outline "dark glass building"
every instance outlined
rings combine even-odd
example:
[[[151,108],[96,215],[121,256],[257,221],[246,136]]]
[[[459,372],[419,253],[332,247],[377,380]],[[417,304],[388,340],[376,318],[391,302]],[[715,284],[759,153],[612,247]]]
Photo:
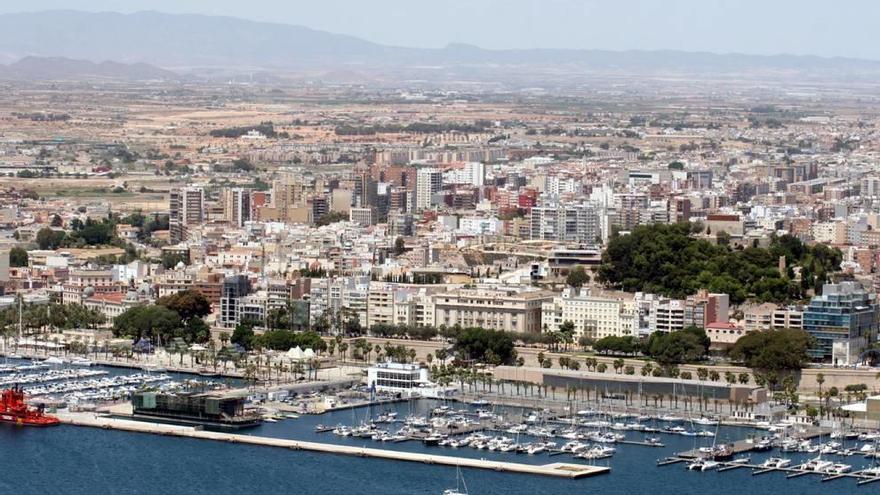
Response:
[[[848,365],[857,363],[859,354],[877,339],[878,323],[880,313],[875,294],[869,293],[860,284],[853,282],[843,282],[839,284],[824,284],[821,295],[814,296],[803,312],[803,329],[812,335],[818,343],[809,353],[816,361],[829,361],[836,365]]]

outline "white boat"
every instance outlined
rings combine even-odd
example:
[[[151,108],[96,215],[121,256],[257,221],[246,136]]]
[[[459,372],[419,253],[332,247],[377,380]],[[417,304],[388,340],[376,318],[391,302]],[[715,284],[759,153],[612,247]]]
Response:
[[[698,459],[688,463],[685,466],[687,470],[698,470],[702,471],[702,469],[704,462],[702,459]]]
[[[834,463],[833,465],[825,469],[825,472],[832,475],[837,475],[846,473],[852,470],[852,466],[850,465],[839,463]]]
[[[716,469],[720,464],[719,462],[712,460],[707,460],[703,462],[700,470],[702,471],[706,471]]]
[[[468,495],[467,487],[464,480],[459,467],[457,465],[456,480],[456,489],[447,489],[443,491],[443,495]]]
[[[770,457],[762,462],[760,465],[761,468],[767,468],[765,469],[774,468],[778,468],[787,466],[791,461],[787,459],[776,457]]]
[[[718,424],[717,420],[710,419],[712,418],[700,417],[702,418],[694,419],[693,422],[695,424],[707,426],[714,426]]]
[[[658,418],[660,421],[669,422],[679,422],[683,420],[681,417],[676,416],[666,414],[668,415],[663,415]]]
[[[829,468],[833,466],[833,462],[824,460],[820,457],[816,457],[798,466],[799,469],[807,471],[823,472]]]

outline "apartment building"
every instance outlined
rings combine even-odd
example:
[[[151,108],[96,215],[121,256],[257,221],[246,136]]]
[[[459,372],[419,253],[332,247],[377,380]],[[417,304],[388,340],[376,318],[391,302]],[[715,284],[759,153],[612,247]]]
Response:
[[[171,241],[174,243],[182,242],[188,238],[188,233],[187,231],[189,227],[201,225],[206,220],[204,190],[200,187],[183,187],[170,190],[169,226]]]
[[[595,339],[611,336],[621,337],[626,336],[636,336],[638,332],[638,317],[633,294],[621,293],[609,294],[605,293],[593,294],[587,291],[567,288],[558,296],[542,303],[542,332],[557,332],[566,321],[574,324],[576,337],[584,336]]]

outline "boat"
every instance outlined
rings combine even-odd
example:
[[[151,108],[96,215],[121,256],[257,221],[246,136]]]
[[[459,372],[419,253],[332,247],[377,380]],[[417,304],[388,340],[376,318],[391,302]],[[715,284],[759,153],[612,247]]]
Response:
[[[796,467],[801,470],[808,471],[823,472],[834,465],[833,462],[824,460],[820,457],[816,457]]]
[[[825,472],[832,475],[838,475],[846,473],[852,470],[852,466],[847,464],[838,463],[834,463],[833,465],[825,469]]]
[[[423,439],[423,443],[428,446],[432,446],[440,444],[439,443],[443,438],[438,434],[432,434],[427,436]]]
[[[30,408],[25,401],[25,396],[23,391],[18,385],[12,388],[3,390],[0,394],[0,422],[9,423],[25,426],[52,426],[60,424],[59,418],[44,414],[43,405],[36,408]]]
[[[452,489],[447,489],[442,492],[443,495],[468,495],[467,487],[465,483],[464,479],[461,473],[460,467],[457,466],[456,477],[456,488]]]
[[[702,465],[700,469],[702,471],[707,471],[715,469],[720,465],[720,463],[716,461],[712,460],[707,460],[702,463]]]
[[[702,471],[702,468],[705,461],[701,459],[698,459],[688,463],[685,466],[687,470],[697,470]]]
[[[669,414],[665,415],[663,415],[658,418],[659,421],[668,422],[679,422],[683,420],[683,418]]]

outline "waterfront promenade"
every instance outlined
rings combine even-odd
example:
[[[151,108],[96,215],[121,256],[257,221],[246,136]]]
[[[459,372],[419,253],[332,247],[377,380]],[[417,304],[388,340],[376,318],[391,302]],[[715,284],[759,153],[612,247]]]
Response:
[[[252,445],[300,450],[332,454],[461,467],[525,474],[549,476],[575,479],[611,472],[609,467],[567,463],[554,463],[543,465],[535,465],[436,455],[312,442],[207,431],[190,427],[111,418],[89,413],[62,412],[57,415],[63,424],[76,426],[118,430],[139,433],[145,433]]]

